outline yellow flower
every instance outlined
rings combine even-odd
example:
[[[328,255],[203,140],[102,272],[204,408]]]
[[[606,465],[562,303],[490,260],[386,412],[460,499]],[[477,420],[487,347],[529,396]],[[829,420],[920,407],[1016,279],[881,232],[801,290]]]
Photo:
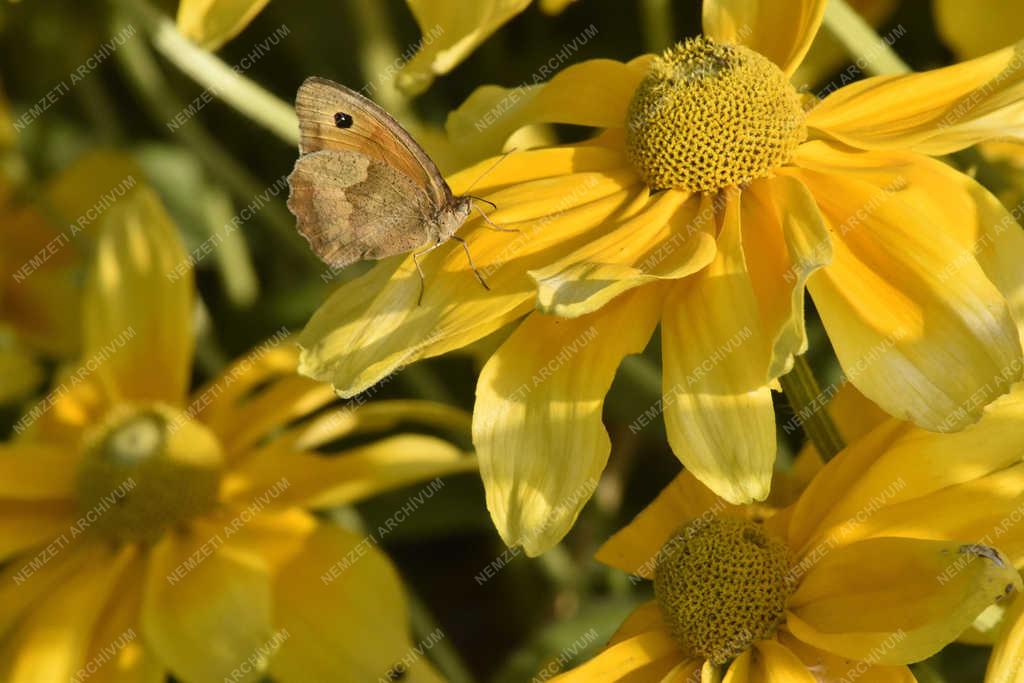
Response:
[[[954,639],[989,605],[1004,602],[1023,585],[1013,565],[1024,559],[1024,531],[1007,521],[1018,517],[1024,506],[1024,466],[1019,455],[1024,447],[1024,386],[992,405],[981,422],[957,434],[935,434],[892,419],[858,439],[822,469],[793,504],[762,521],[749,506],[734,507],[712,493],[687,472],[679,475],[633,522],[610,539],[598,552],[598,560],[654,583],[655,599],[640,606],[623,624],[606,649],[589,662],[555,680],[566,682],[698,680],[802,682],[856,680],[884,683],[915,680],[906,665],[929,657]]]
[[[474,467],[474,460],[441,439],[409,433],[367,442],[366,437],[406,420],[468,430],[468,416],[451,408],[422,402],[383,402],[350,409],[328,407],[335,398],[331,388],[295,374],[297,355],[291,345],[273,344],[287,336],[283,330],[188,398],[193,346],[193,284],[188,260],[169,218],[154,193],[141,187],[108,211],[86,289],[83,362],[18,425],[21,437],[0,447],[0,680],[12,683],[35,681],[159,681],[168,673],[185,682],[252,681],[267,671],[279,681],[379,680],[400,666],[409,681],[440,680],[411,647],[401,583],[387,557],[375,547],[384,533],[356,534],[317,517],[313,511],[351,503],[383,490]],[[364,444],[339,450],[338,440],[356,435]],[[434,480],[423,493],[432,496],[442,482]]]
[[[978,182],[925,155],[951,152],[991,136],[1021,136],[1024,69],[1011,69],[1019,47],[934,72],[865,80],[833,92],[804,116],[797,93],[786,83],[819,27],[824,1],[766,3],[713,0],[704,3],[705,37],[683,43],[659,58],[641,57],[627,64],[597,59],[566,68],[545,85],[523,89],[479,88],[449,120],[449,131],[496,151],[521,126],[541,122],[568,123],[607,129],[584,143],[514,153],[481,179],[490,159],[449,178],[455,192],[480,194],[497,205],[489,220],[520,232],[495,232],[475,217],[463,232],[488,291],[479,286],[460,245],[445,246],[423,259],[425,296],[410,257],[389,259],[338,291],[317,311],[302,334],[300,371],[334,384],[342,395],[354,395],[405,364],[465,346],[501,328],[515,326],[481,372],[474,415],[474,436],[491,515],[504,540],[535,555],[557,542],[569,529],[605,465],[610,443],[602,422],[602,402],[622,357],[643,350],[660,323],[664,395],[654,406],[637,406],[639,428],[663,414],[672,448],[689,471],[731,503],[765,498],[777,447],[770,386],[807,347],[803,306],[807,286],[844,370],[856,387],[888,412],[941,432],[969,426],[1021,374],[1021,345],[1014,319],[1024,304],[1024,237],[1012,216]]]
[[[86,154],[47,182],[33,202],[20,199],[0,178],[0,378],[0,403],[22,399],[41,384],[43,374],[39,363],[42,358],[66,359],[78,351],[79,339],[80,286],[85,255],[91,250],[93,224],[109,207],[131,192],[140,175],[139,169],[131,159],[120,153],[100,150]]]

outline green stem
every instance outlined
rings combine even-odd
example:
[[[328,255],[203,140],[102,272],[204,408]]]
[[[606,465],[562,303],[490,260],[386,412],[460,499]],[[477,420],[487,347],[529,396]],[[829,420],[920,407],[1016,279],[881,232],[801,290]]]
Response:
[[[912,70],[903,59],[878,34],[873,27],[844,0],[828,0],[824,17],[824,25],[842,44],[850,55],[864,61],[860,65],[865,72],[872,75],[901,74],[908,73]]]
[[[658,53],[669,47],[674,42],[674,15],[671,0],[641,0],[640,6],[644,39],[646,48],[649,52]]]
[[[782,388],[796,415],[800,417],[805,433],[815,446],[824,461],[828,461],[843,449],[845,445],[837,427],[822,402],[822,392],[804,355],[794,357],[793,371],[779,378]]]
[[[468,668],[447,636],[446,632],[441,628],[427,607],[419,597],[410,591],[407,591],[413,632],[414,636],[424,641],[433,633],[439,630],[446,636],[438,640],[432,638],[433,645],[430,650],[431,657],[441,671],[443,677],[451,683],[473,683],[474,679]]]
[[[624,357],[619,370],[633,383],[652,397],[660,397],[663,391],[661,370],[657,365],[644,355],[632,355]]]
[[[127,10],[146,28],[156,49],[170,62],[204,88],[211,95],[216,96],[290,145],[298,145],[298,120],[292,107],[287,103],[244,76],[216,56],[193,43],[179,33],[174,22],[143,0],[118,0],[119,4]]]

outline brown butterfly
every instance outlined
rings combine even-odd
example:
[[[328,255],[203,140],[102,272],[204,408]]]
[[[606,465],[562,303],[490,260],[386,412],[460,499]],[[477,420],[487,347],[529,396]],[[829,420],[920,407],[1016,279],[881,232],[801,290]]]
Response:
[[[455,196],[432,160],[413,138],[382,108],[349,88],[316,76],[305,80],[297,92],[296,111],[300,126],[300,155],[289,178],[290,192],[287,204],[297,220],[297,228],[317,255],[334,270],[360,260],[379,259],[414,250],[413,259],[421,279],[420,299],[422,299],[424,277],[419,258],[453,238],[462,244],[473,272],[484,287],[490,289],[476,268],[465,240],[454,234],[468,218],[475,198],[493,204],[475,196]],[[494,229],[507,230],[492,224],[481,209],[481,215]]]

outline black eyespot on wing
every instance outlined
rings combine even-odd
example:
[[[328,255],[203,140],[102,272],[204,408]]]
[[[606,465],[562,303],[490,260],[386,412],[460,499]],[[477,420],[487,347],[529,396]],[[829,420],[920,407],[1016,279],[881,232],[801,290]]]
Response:
[[[391,669],[387,673],[388,680],[394,682],[399,681],[405,678],[407,671],[405,667],[402,663],[398,663]]]
[[[351,127],[353,124],[353,119],[350,114],[343,112],[337,112],[334,116],[334,123],[337,128],[345,129]]]

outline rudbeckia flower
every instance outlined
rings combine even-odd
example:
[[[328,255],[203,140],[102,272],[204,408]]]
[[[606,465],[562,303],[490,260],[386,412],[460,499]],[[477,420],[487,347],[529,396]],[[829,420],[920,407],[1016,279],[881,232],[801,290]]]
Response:
[[[449,178],[453,192],[477,194],[498,205],[488,220],[516,232],[496,231],[476,217],[462,230],[475,263],[490,289],[480,287],[459,243],[421,258],[426,284],[423,300],[412,257],[391,258],[339,290],[316,312],[301,336],[301,372],[332,383],[343,396],[354,395],[406,364],[458,348],[504,327],[512,330],[484,367],[477,385],[473,432],[492,517],[503,539],[536,555],[557,542],[572,525],[606,463],[610,446],[602,421],[602,402],[623,356],[642,351],[660,323],[664,396],[654,405],[636,407],[649,421],[663,415],[672,449],[696,478],[733,504],[765,498],[777,447],[770,388],[806,348],[803,292],[809,291],[849,381],[883,409],[933,431],[956,431],[968,425],[1022,373],[1021,344],[1014,318],[1022,309],[1024,238],[1014,218],[979,183],[928,155],[944,154],[995,136],[1020,137],[1024,91],[1021,47],[1010,47],[977,60],[927,73],[868,79],[837,90],[819,103],[792,88],[789,79],[819,28],[825,1],[763,2],[710,0],[703,5],[705,35],[683,42],[658,57],[643,56],[627,63],[595,59],[565,69],[545,85],[507,90],[491,86],[479,89],[449,118],[449,129],[495,151],[521,126],[552,121],[605,129],[584,143],[514,153],[495,167],[490,159]]]
[[[80,295],[85,260],[92,247],[93,226],[106,209],[131,192],[137,179],[141,178],[139,169],[129,157],[113,151],[95,151],[85,155],[42,185],[32,201],[23,200],[0,177],[0,378],[0,404],[23,399],[40,386],[44,376],[42,364],[45,359],[66,360],[79,351]]]
[[[401,674],[406,681],[440,681],[425,660],[414,655],[407,631],[407,610],[397,572],[377,546],[381,533],[353,534],[313,512],[351,503],[377,492],[473,467],[473,459],[442,439],[409,433],[375,440],[366,438],[408,419],[443,429],[468,426],[468,415],[442,406],[420,402],[383,402],[350,409],[328,407],[335,397],[330,388],[294,374],[297,354],[281,332],[188,397],[193,345],[193,287],[187,257],[164,210],[151,190],[141,188],[111,208],[98,240],[96,260],[85,290],[84,360],[37,409],[28,413],[23,437],[0,446],[0,680],[15,683],[34,681],[161,681],[169,674],[186,683],[259,680],[266,672],[280,681],[378,680]],[[337,440],[357,434],[363,444],[338,451]]]
[[[762,520],[762,508],[731,505],[700,484],[689,472],[679,475],[631,524],[612,537],[596,554],[600,561],[654,583],[654,597],[626,619],[605,650],[585,664],[554,680],[565,682],[698,680],[802,682],[856,680],[884,683],[915,680],[906,665],[927,658],[952,641],[989,605],[1008,602],[1022,586],[1014,564],[1024,559],[1024,530],[1006,522],[1024,510],[1024,467],[1019,456],[1024,445],[1024,390],[1019,389],[992,406],[980,423],[956,434],[937,434],[891,419],[854,442],[821,470],[794,503]]]

